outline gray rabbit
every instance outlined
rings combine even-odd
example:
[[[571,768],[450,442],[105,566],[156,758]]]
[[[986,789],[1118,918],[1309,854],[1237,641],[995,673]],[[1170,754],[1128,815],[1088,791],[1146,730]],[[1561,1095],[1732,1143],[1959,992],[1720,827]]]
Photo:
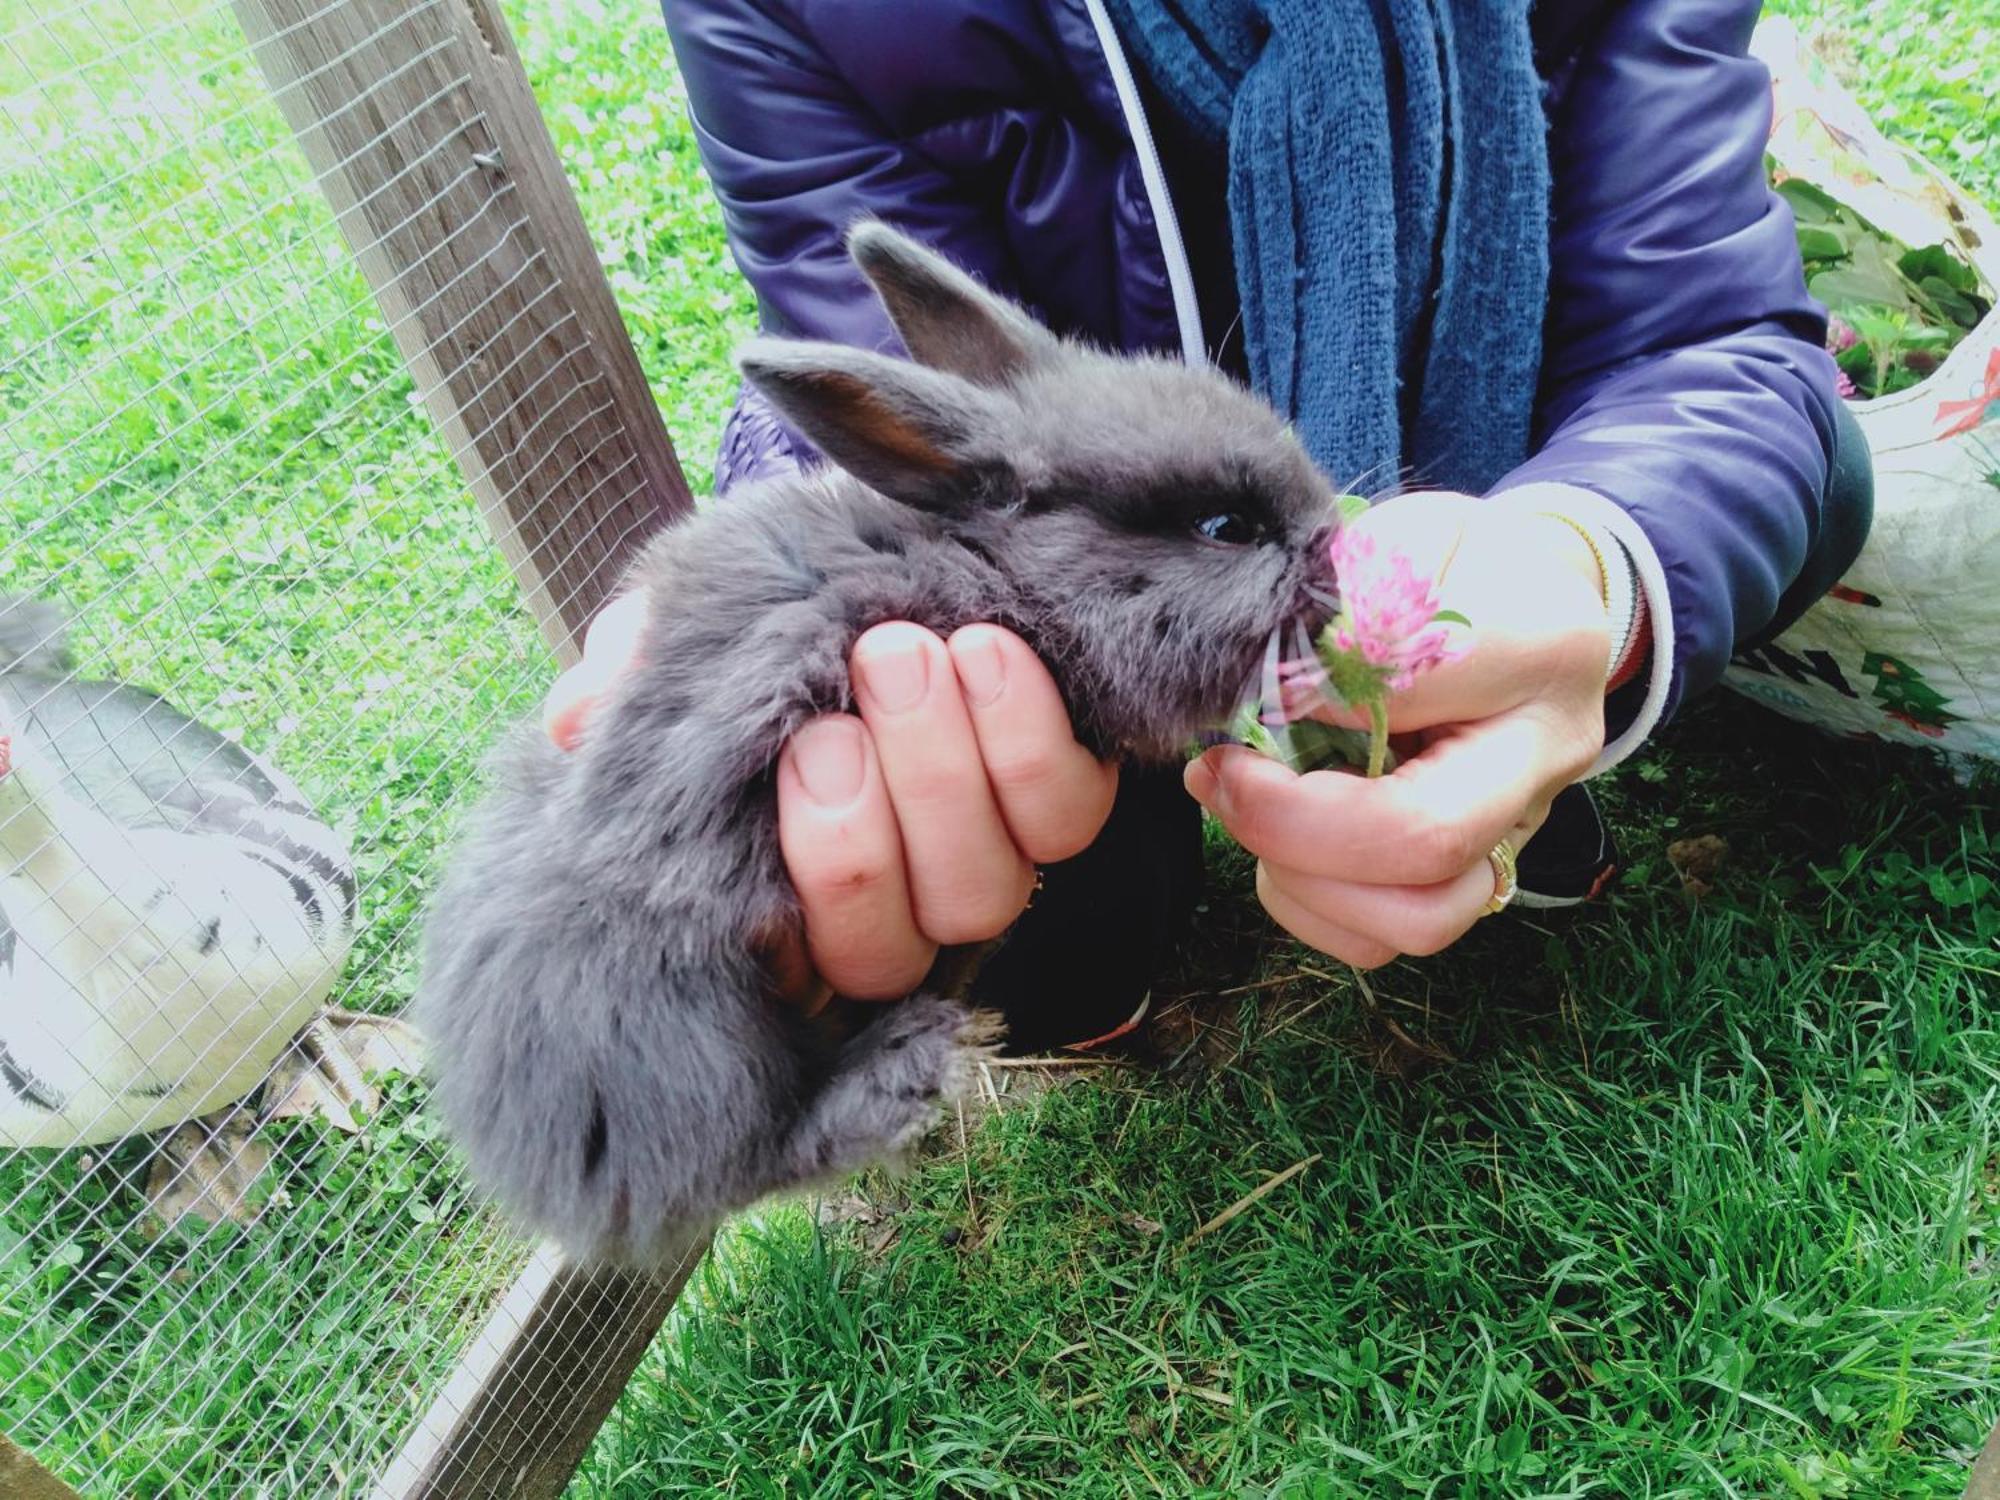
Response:
[[[833,464],[765,482],[663,532],[637,560],[626,582],[650,593],[640,658],[568,755],[528,727],[508,741],[430,912],[419,1003],[444,1116],[480,1180],[514,1213],[584,1257],[646,1265],[682,1230],[774,1192],[890,1158],[926,1130],[993,1028],[958,1002],[926,995],[884,1008],[853,1034],[779,1002],[757,954],[801,921],[779,852],[773,777],[780,746],[809,717],[851,705],[846,655],[867,626],[905,618],[943,633],[977,620],[1008,626],[1036,649],[1062,688],[1081,742],[1102,755],[1168,761],[1243,703],[1275,641],[1297,641],[1330,611],[1324,543],[1334,492],[1270,408],[1215,373],[1164,360],[1115,357],[1063,341],[944,261],[883,226],[867,223],[850,235],[849,251],[883,301],[914,362],[831,344],[755,339],[738,356],[742,372]]]

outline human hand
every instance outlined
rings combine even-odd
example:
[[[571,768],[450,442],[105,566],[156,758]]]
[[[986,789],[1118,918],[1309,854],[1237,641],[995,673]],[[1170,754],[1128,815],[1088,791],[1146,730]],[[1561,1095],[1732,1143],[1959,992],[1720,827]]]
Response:
[[[1470,619],[1464,654],[1426,672],[1388,702],[1389,727],[1403,758],[1393,773],[1373,780],[1339,771],[1294,772],[1241,746],[1212,749],[1186,769],[1187,789],[1258,859],[1258,897],[1279,925],[1303,942],[1359,967],[1376,967],[1402,954],[1431,954],[1451,944],[1479,919],[1497,892],[1489,853],[1505,837],[1517,851],[1540,828],[1554,795],[1586,771],[1604,743],[1603,699],[1610,646],[1600,567],[1590,547],[1573,528],[1522,503],[1441,493],[1414,493],[1382,502],[1351,523],[1374,537],[1379,553],[1402,552],[1419,577],[1436,577],[1439,604]],[[1325,709],[1317,716],[1363,729],[1367,720],[1346,710]]]
[[[777,783],[781,851],[804,913],[804,943],[780,942],[769,960],[784,997],[814,1007],[833,992],[852,999],[897,999],[920,983],[941,945],[980,942],[1003,933],[1026,906],[1035,884],[1034,865],[1070,858],[1091,844],[1108,816],[1117,783],[1116,767],[1097,761],[1076,741],[1054,680],[1023,641],[995,625],[967,625],[946,640],[912,623],[891,621],[860,636],[849,660],[859,714],[829,714],[802,726],[780,754]],[[559,748],[574,749],[599,701],[636,656],[646,599],[634,593],[605,606],[588,630],[584,660],[561,677],[545,702],[544,725]]]

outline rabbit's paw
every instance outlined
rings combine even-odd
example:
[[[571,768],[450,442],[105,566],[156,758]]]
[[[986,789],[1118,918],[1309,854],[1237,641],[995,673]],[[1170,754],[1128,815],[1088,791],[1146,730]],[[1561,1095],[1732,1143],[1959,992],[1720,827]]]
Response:
[[[910,1147],[935,1123],[943,1104],[969,1086],[973,1063],[999,1038],[996,1021],[955,1002],[920,997],[898,1004],[845,1046],[836,1068],[796,1126],[790,1141],[791,1168],[801,1180],[818,1180],[851,1172],[896,1157]]]

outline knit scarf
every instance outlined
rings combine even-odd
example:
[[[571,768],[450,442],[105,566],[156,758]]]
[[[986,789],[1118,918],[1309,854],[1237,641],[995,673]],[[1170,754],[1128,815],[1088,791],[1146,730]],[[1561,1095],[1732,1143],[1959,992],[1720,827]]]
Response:
[[[1524,0],[1107,0],[1120,31],[1168,102],[1202,135],[1226,149],[1228,201],[1249,371],[1254,388],[1290,419],[1313,457],[1338,483],[1380,489],[1404,479],[1478,493],[1526,457],[1548,282],[1548,171],[1545,128]]]

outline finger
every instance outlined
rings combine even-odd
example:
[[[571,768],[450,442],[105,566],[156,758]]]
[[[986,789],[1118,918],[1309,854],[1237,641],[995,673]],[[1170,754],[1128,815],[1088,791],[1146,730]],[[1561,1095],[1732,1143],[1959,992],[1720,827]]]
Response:
[[[1531,646],[1498,633],[1464,633],[1464,653],[1429,669],[1401,690],[1389,693],[1385,702],[1391,731],[1404,733],[1490,718],[1546,696],[1550,683],[1594,682],[1593,672],[1600,676],[1608,656],[1607,634],[1596,626],[1537,637]],[[1347,704],[1317,675],[1303,675],[1286,683],[1280,705],[1290,717],[1314,719],[1346,728],[1366,730],[1371,726],[1367,710]]]
[[[1015,846],[1032,861],[1053,862],[1068,859],[1090,845],[1108,817],[1117,788],[1117,767],[1099,761],[1075,741],[1066,707],[1052,678],[1034,653],[1013,633],[990,625],[975,625],[956,631],[947,644],[976,737],[987,779]]]
[[[780,848],[803,911],[810,964],[838,994],[857,999],[899,998],[919,984],[935,955],[936,945],[921,934],[912,912],[898,828],[888,792],[863,724],[852,716],[840,715],[814,720],[794,734],[780,756],[777,781]]]
[[[933,632],[898,621],[866,631],[852,651],[851,672],[863,720],[867,724],[900,829],[911,902],[919,929],[937,943],[975,943],[999,935],[1018,917],[1033,889],[1033,868],[1013,842],[989,786],[977,739],[945,645]]]
[[[1443,951],[1491,911],[1494,899],[1500,894],[1501,872],[1491,851],[1450,880],[1427,886],[1388,886],[1325,878],[1260,861],[1272,889],[1282,892],[1293,906],[1362,939],[1375,941],[1406,955],[1427,956]],[[1505,836],[1517,854],[1540,828],[1549,813],[1546,801],[1530,809]]]
[[[1587,626],[1537,635],[1531,644],[1496,633],[1469,632],[1466,652],[1419,675],[1409,686],[1387,698],[1388,722],[1393,732],[1410,732],[1490,718],[1549,696],[1551,684],[1588,683],[1594,689],[1602,683],[1609,658],[1608,633],[1596,619]]]
[[[1548,732],[1539,715],[1520,713],[1442,731],[1423,751],[1386,776],[1372,779],[1339,771],[1316,771],[1300,777],[1276,762],[1241,747],[1219,746],[1190,764],[1184,776],[1188,791],[1253,855],[1288,868],[1326,877],[1380,885],[1429,885],[1450,879],[1485,855],[1552,786],[1566,782]]]
[[[635,590],[608,603],[592,620],[587,629],[583,659],[560,675],[543,704],[544,730],[562,751],[573,750],[609,685],[630,666],[636,657],[647,614],[648,597],[644,590]]]
[[[614,667],[629,661],[636,651],[648,612],[650,597],[646,589],[640,588],[618,596],[604,605],[592,619],[586,630],[584,660],[611,663]]]
[[[573,752],[581,742],[586,725],[601,703],[601,690],[576,676],[581,668],[571,668],[558,678],[543,706],[543,721],[545,732],[559,751]]]
[[[1260,863],[1257,873],[1257,891],[1260,902],[1278,925],[1299,941],[1358,968],[1380,967],[1397,956],[1396,951],[1379,940],[1356,933],[1307,909],[1271,880],[1266,868]]]

